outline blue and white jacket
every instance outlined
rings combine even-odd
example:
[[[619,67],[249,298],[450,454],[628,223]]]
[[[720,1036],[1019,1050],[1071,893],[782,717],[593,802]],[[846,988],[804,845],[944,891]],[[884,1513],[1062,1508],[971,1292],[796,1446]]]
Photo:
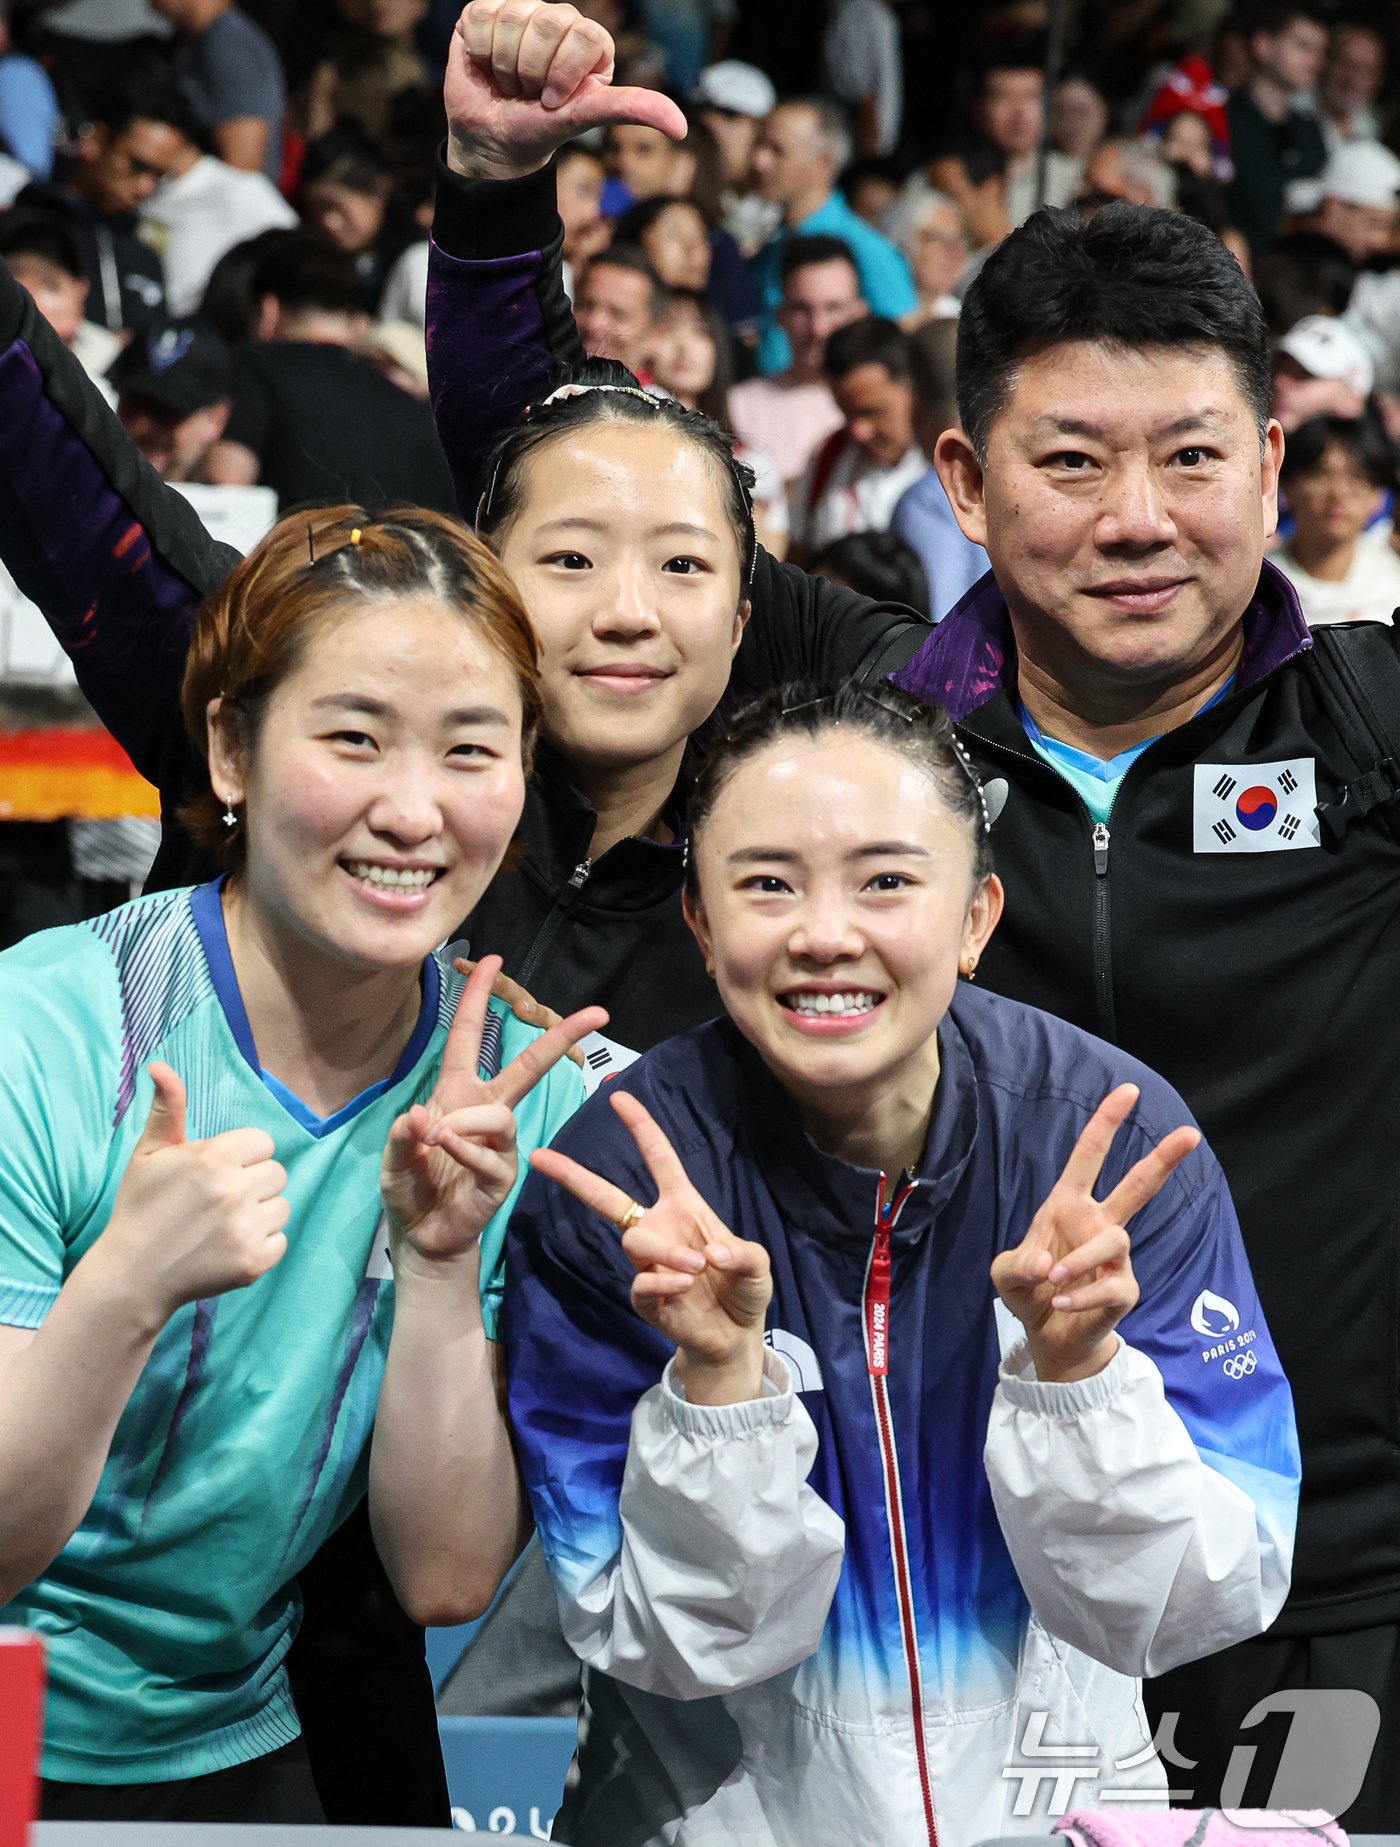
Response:
[[[923,1170],[907,1189],[823,1155],[805,1136],[784,1093],[730,1023],[720,1020],[656,1048],[622,1079],[659,1121],[701,1194],[736,1233],[768,1247],[774,1275],[764,1398],[723,1408],[690,1406],[670,1380],[670,1345],[630,1309],[631,1269],[615,1229],[538,1175],[527,1184],[510,1231],[504,1321],[511,1407],[525,1476],[570,1641],[590,1671],[578,1763],[554,1835],[582,1847],[728,1843],[797,1847],[828,1841],[968,1846],[983,1837],[1045,1829],[1051,1813],[1117,1799],[1159,1805],[1165,1789],[1135,1681],[1262,1631],[1287,1592],[1300,1472],[1292,1400],[1259,1308],[1224,1178],[1207,1147],[1197,1149],[1130,1226],[1141,1299],[1106,1370],[1079,1384],[1039,1383],[989,1280],[992,1258],[1021,1240],[1098,1102],[1125,1079],[1143,1092],[1104,1169],[1103,1190],[1190,1113],[1165,1083],[1119,1051],[1046,1014],[961,984],[939,1034],[942,1070]],[[646,1203],[655,1193],[628,1133],[599,1094],[569,1122],[554,1143]]]

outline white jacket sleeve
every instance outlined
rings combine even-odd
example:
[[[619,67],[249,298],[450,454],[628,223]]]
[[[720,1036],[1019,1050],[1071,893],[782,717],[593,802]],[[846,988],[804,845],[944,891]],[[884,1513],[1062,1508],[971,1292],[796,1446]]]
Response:
[[[1024,1342],[1004,1358],[990,1419],[984,1459],[1002,1531],[1032,1608],[1049,1631],[1117,1672],[1151,1676],[1259,1633],[1275,1618],[1287,1592],[1291,1562],[1288,1546],[1276,1543],[1247,1491],[1204,1460],[1164,1391],[1162,1375],[1149,1357],[1123,1342],[1103,1372],[1074,1384],[1038,1382]]]
[[[633,1416],[620,1504],[622,1549],[574,1598],[560,1597],[564,1634],[583,1662],[650,1693],[685,1699],[726,1693],[764,1681],[797,1665],[818,1648],[844,1557],[844,1523],[806,1483],[818,1447],[815,1427],[792,1387],[786,1361],[767,1350],[763,1398],[724,1407],[690,1405],[676,1388],[669,1365],[660,1384],[644,1394]]]

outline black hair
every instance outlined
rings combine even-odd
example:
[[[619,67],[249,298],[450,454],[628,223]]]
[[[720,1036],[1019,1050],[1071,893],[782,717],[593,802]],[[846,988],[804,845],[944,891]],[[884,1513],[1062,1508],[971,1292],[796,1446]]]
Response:
[[[823,548],[811,559],[808,569],[814,574],[827,574],[876,602],[903,604],[926,615],[931,614],[927,575],[916,551],[893,531],[864,531],[842,537]]]
[[[342,122],[307,144],[299,176],[299,187],[303,189],[324,179],[331,179],[353,191],[372,196],[387,195],[392,179],[391,169],[384,156],[362,129],[350,122]]]
[[[1360,468],[1375,487],[1394,490],[1397,484],[1396,451],[1376,414],[1364,414],[1354,419],[1328,415],[1311,418],[1299,426],[1288,437],[1280,473],[1283,482],[1316,469],[1329,447],[1340,447]]]
[[[844,262],[850,267],[859,285],[860,278],[858,264],[848,244],[835,236],[812,234],[791,239],[783,247],[780,268],[781,283],[785,286],[792,275],[799,269],[835,261]]]
[[[137,121],[150,121],[172,129],[204,150],[210,145],[204,128],[167,62],[147,59],[129,71],[122,81],[112,83],[94,96],[88,115],[115,139]]]
[[[940,704],[923,702],[886,681],[868,684],[845,680],[823,684],[801,681],[775,689],[741,710],[709,746],[699,766],[687,805],[688,830],[692,840],[701,834],[727,781],[740,765],[770,745],[791,738],[819,740],[835,729],[853,731],[895,750],[921,768],[935,784],[941,800],[964,827],[972,850],[974,887],[981,885],[993,872],[989,817],[981,782],[955,733],[948,713]],[[687,854],[686,887],[692,897],[699,895],[694,851]]]
[[[551,440],[589,426],[617,423],[666,428],[695,443],[709,456],[724,481],[726,510],[740,553],[745,594],[756,566],[757,544],[752,508],[753,470],[735,458],[732,436],[703,413],[687,411],[679,403],[644,392],[634,375],[618,361],[592,358],[555,380],[555,390],[571,385],[592,388],[528,409],[522,419],[499,441],[483,466],[483,488],[475,520],[477,533],[497,552],[524,499],[528,461]]]
[[[274,227],[234,246],[220,257],[210,275],[198,311],[198,318],[218,333],[231,346],[255,337],[261,303],[258,279],[263,266],[275,252],[304,238],[304,231]]]
[[[979,96],[985,93],[988,78],[997,72],[1031,70],[1044,77],[1047,60],[1047,35],[1034,29],[1012,33],[989,48],[977,63],[976,87]]]
[[[662,194],[636,202],[618,217],[613,226],[613,236],[620,247],[637,249],[645,256],[644,238],[665,211],[678,206],[687,208],[695,213],[708,233],[709,228],[704,211],[695,199],[685,195],[666,195]],[[601,260],[608,261],[608,254],[606,250],[601,255]]]
[[[252,281],[256,297],[272,296],[284,310],[295,312],[315,311],[351,315],[366,312],[369,307],[365,285],[352,254],[325,246],[306,233],[293,233],[282,243],[272,246],[255,271]]]
[[[601,155],[580,138],[566,142],[558,149],[556,157],[556,168],[561,167],[570,160],[581,158],[586,158],[596,166],[603,166]]]
[[[894,380],[907,381],[911,375],[909,338],[895,322],[876,316],[867,316],[836,331],[827,341],[823,359],[823,371],[828,380],[839,381],[860,367],[869,364],[880,364]]]
[[[1307,231],[1284,237],[1258,259],[1255,269],[1255,281],[1269,332],[1279,339],[1301,319],[1314,314],[1338,316],[1344,313],[1349,303],[1358,271],[1344,247],[1321,232]]]
[[[43,260],[74,279],[83,279],[86,274],[76,236],[68,220],[21,207],[0,215],[0,255],[12,264],[17,259],[28,257]]]
[[[962,426],[980,457],[984,459],[990,428],[1011,397],[1019,359],[1034,350],[1072,341],[1094,342],[1124,349],[1221,350],[1230,363],[1264,440],[1272,401],[1271,353],[1260,300],[1232,254],[1214,233],[1177,211],[1119,201],[1087,215],[1073,208],[1042,208],[996,247],[967,291],[959,323],[956,390]]]
[[[1259,3],[1245,9],[1242,21],[1244,29],[1249,37],[1259,34],[1275,35],[1284,31],[1298,20],[1326,28],[1327,22],[1318,6],[1306,0],[1259,0]]]
[[[596,267],[611,267],[639,275],[646,279],[650,288],[649,316],[654,320],[664,311],[669,293],[646,254],[641,248],[630,243],[618,241],[608,245],[588,262],[584,275]],[[666,204],[675,202],[667,198]]]

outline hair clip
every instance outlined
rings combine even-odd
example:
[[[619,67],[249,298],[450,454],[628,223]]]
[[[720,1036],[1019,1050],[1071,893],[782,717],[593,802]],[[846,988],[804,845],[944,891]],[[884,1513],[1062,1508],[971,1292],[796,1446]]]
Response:
[[[349,540],[350,545],[357,546],[360,544],[362,537],[362,529],[357,526],[352,529]]]
[[[307,527],[307,533],[309,557],[309,562],[312,567],[317,563],[314,541],[314,528],[308,520]]]
[[[984,787],[967,753],[959,740],[955,736],[952,741],[952,746],[959,763],[976,793],[982,816],[984,834],[991,835],[992,821]]]
[[[479,499],[474,524],[477,533],[481,534],[484,528],[489,528],[496,489],[502,462],[498,459],[487,490]]]

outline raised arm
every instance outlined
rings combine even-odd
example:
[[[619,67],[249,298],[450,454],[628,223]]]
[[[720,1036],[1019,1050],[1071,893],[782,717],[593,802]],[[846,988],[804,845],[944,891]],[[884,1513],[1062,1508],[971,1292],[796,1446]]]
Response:
[[[189,631],[196,609],[238,560],[236,552],[211,540],[189,503],[150,468],[80,366],[0,260],[0,555],[25,595],[42,611],[72,662],[85,695],[142,773],[155,783],[169,782],[171,751],[183,747],[178,695]]]

